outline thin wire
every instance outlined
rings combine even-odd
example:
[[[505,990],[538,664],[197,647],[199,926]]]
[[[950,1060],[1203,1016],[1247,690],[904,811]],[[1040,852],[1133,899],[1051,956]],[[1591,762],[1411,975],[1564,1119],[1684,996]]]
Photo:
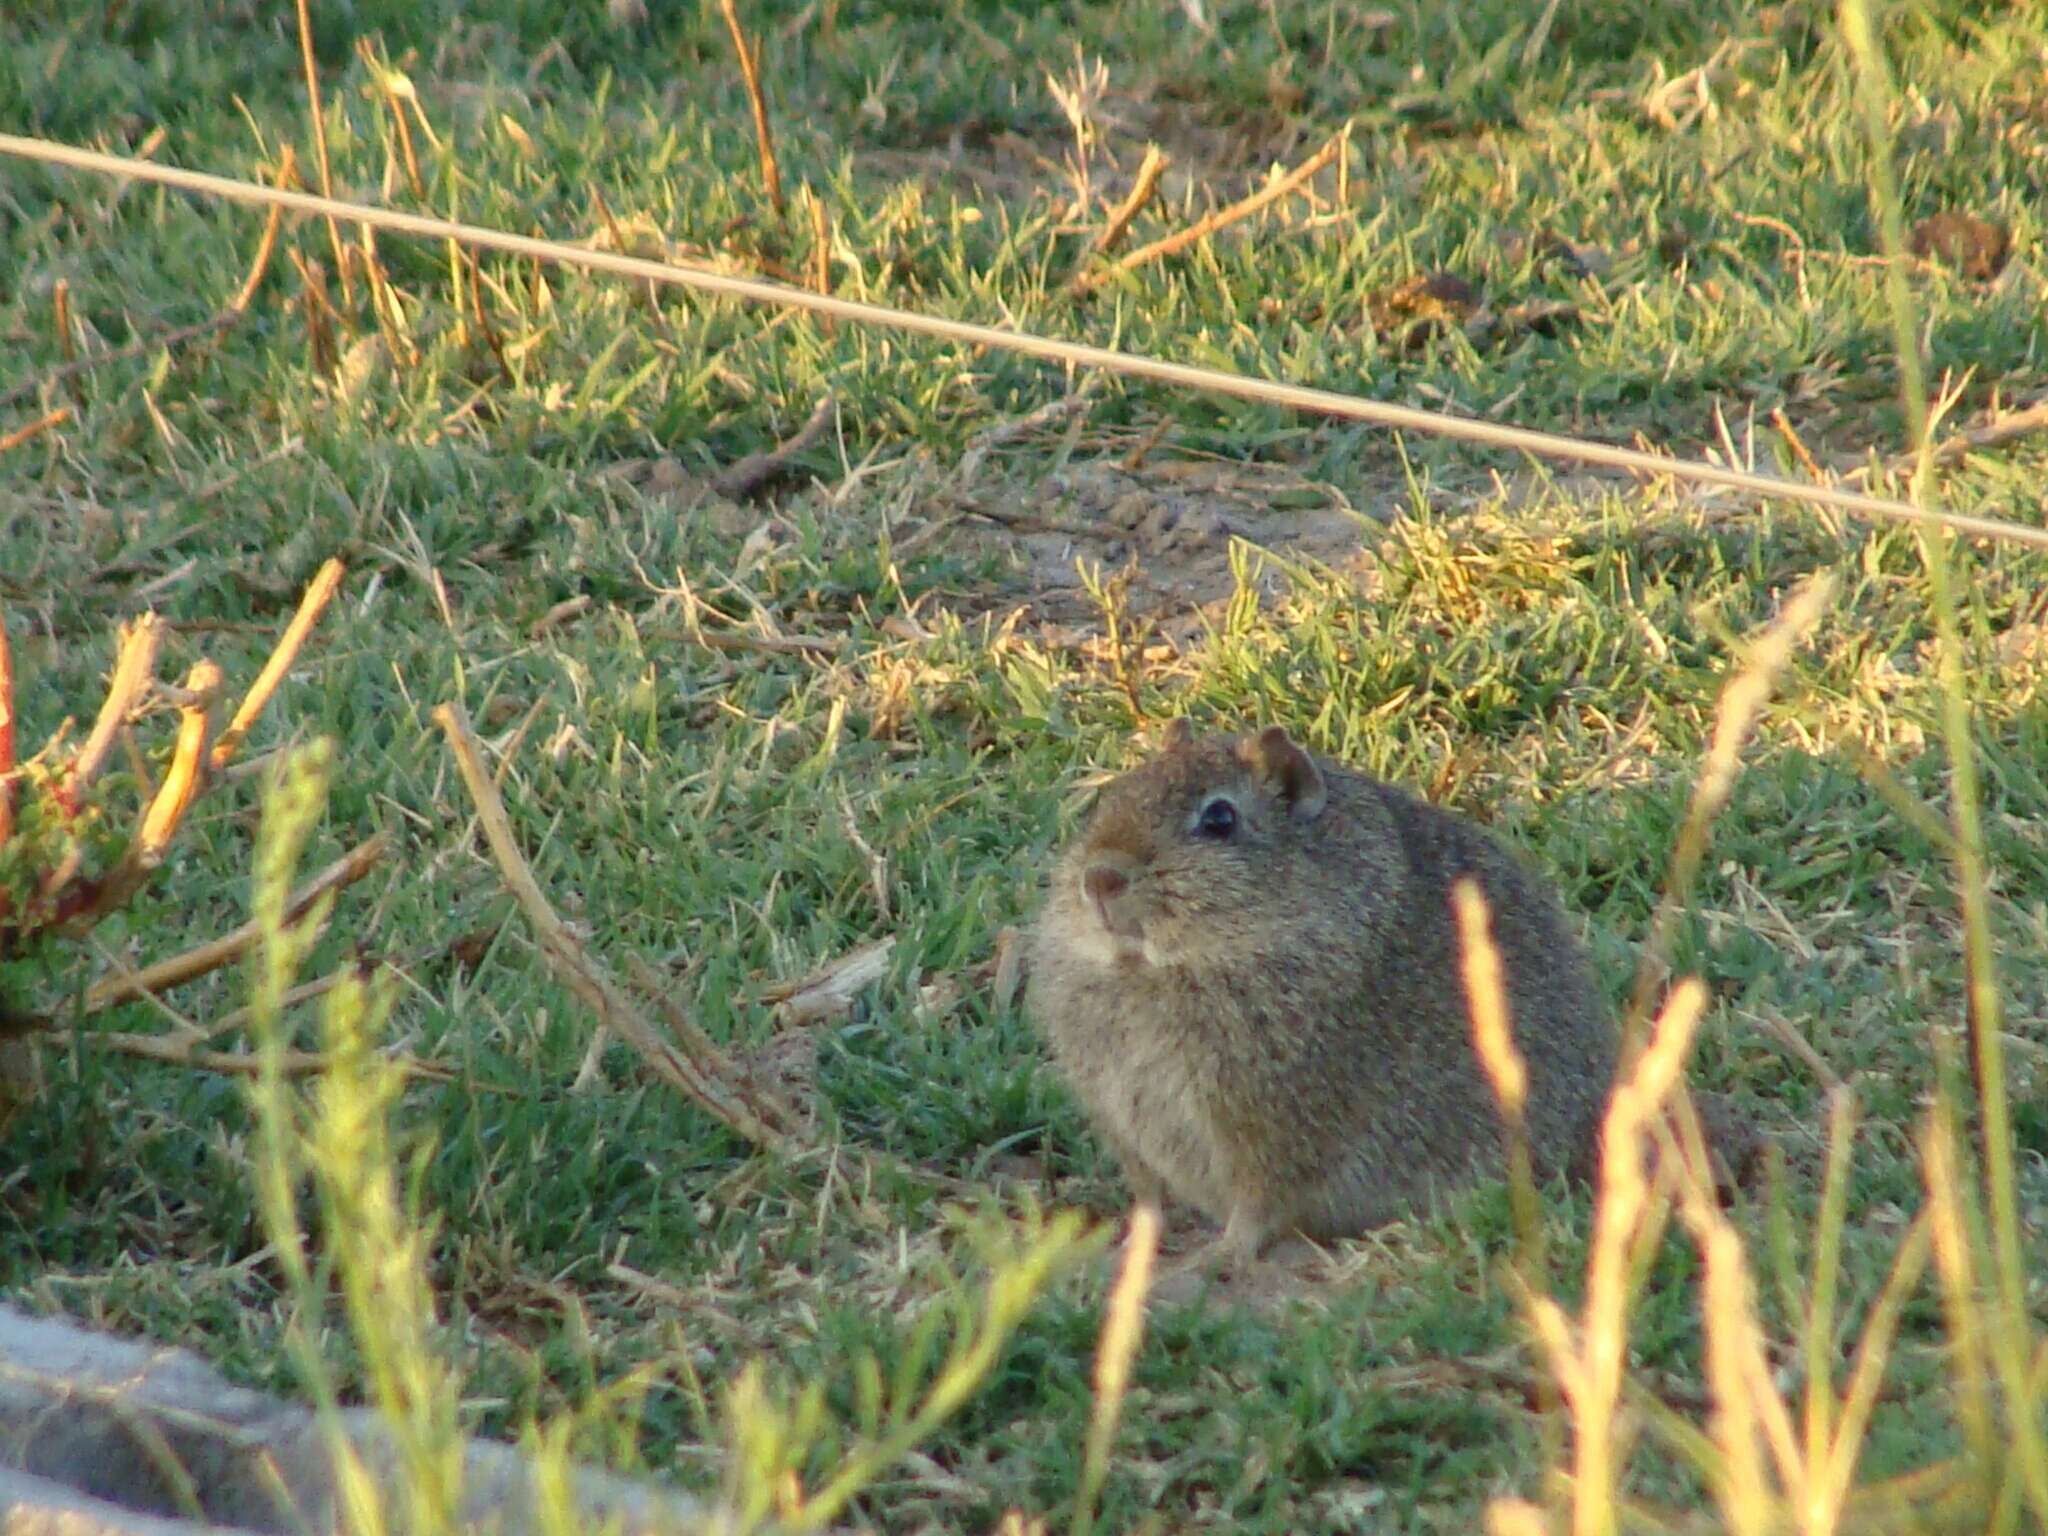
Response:
[[[237,202],[347,220],[373,228],[660,283],[983,347],[1002,349],[1071,366],[1088,367],[1391,428],[1453,438],[1534,455],[1619,468],[1640,475],[1719,485],[1769,498],[1828,506],[1866,517],[1945,526],[1960,534],[2048,548],[2048,528],[1926,509],[1829,485],[1807,484],[1753,472],[1319,390],[861,302],[756,279],[598,250],[93,151],[46,140],[0,133],[0,153],[99,174],[139,179]]]

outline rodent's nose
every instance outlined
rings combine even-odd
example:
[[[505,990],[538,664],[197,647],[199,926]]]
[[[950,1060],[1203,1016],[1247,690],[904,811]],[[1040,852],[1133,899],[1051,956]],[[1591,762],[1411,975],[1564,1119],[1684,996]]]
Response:
[[[1108,865],[1098,864],[1090,866],[1085,872],[1083,879],[1084,890],[1090,898],[1098,903],[1107,903],[1120,895],[1129,887],[1129,880],[1122,872]]]

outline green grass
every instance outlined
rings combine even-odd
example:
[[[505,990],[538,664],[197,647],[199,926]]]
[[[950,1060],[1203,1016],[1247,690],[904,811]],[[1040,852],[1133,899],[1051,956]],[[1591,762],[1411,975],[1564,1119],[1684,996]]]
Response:
[[[540,879],[600,952],[669,965],[715,1038],[754,1046],[772,1030],[762,991],[885,932],[898,937],[889,979],[818,1038],[819,1105],[830,1133],[979,1180],[1019,1153],[1050,1171],[1041,1198],[1118,1210],[1115,1179],[1018,1018],[971,978],[951,1012],[920,1012],[918,987],[980,966],[1072,818],[1077,775],[1130,760],[1131,707],[1119,681],[1085,655],[963,614],[1008,610],[1001,560],[939,538],[899,561],[892,544],[943,510],[937,480],[975,434],[1065,387],[1039,364],[703,301],[486,259],[482,284],[510,373],[472,331],[442,248],[378,241],[417,358],[395,366],[363,306],[343,384],[316,370],[296,272],[280,258],[247,318],[215,342],[105,368],[0,410],[0,433],[65,402],[75,419],[0,456],[0,580],[28,744],[96,705],[114,618],[150,602],[176,626],[165,674],[206,653],[244,679],[322,559],[347,559],[349,582],[250,749],[329,735],[341,745],[309,866],[385,827],[400,853],[346,897],[310,968],[416,949],[392,1027],[459,1080],[409,1087],[397,1119],[439,1230],[430,1270],[477,1427],[503,1431],[651,1362],[635,1455],[665,1477],[716,1484],[690,1368],[711,1396],[752,1357],[859,1421],[855,1356],[902,1365],[915,1317],[974,1253],[921,1189],[883,1189],[875,1226],[822,1201],[816,1169],[770,1170],[613,1047],[597,1085],[572,1092],[590,1021],[510,920],[430,709],[455,698],[494,740],[538,706],[503,788]],[[860,297],[1601,438],[1717,452],[1716,408],[1765,468],[1799,469],[1766,421],[1782,408],[1817,454],[1905,446],[1865,148],[1827,9],[1565,1],[1542,48],[1524,57],[1536,5],[1399,6],[1375,29],[1324,3],[1216,4],[1206,39],[1171,5],[870,5],[745,7],[764,45],[785,183],[815,188],[836,227],[834,284]],[[1795,1232],[1817,1208],[1822,1088],[1772,1025],[1802,1032],[1863,1103],[1843,1265],[1851,1317],[1874,1295],[1920,1183],[1910,1131],[1934,1079],[1929,1032],[1961,1030],[1964,971],[1947,865],[1858,775],[1856,742],[1933,807],[1945,796],[1928,590],[1915,535],[1779,509],[1729,512],[1584,478],[1504,492],[1472,451],[1132,384],[1110,384],[1080,429],[998,451],[974,491],[985,503],[1037,506],[1053,463],[1117,457],[1157,429],[1154,465],[1206,454],[1272,465],[1376,515],[1367,578],[1294,564],[1264,609],[1242,597],[1185,657],[1138,670],[1147,710],[1273,722],[1500,827],[1557,877],[1621,1000],[1735,646],[1807,572],[1834,569],[1842,592],[1769,717],[1706,862],[1676,958],[1714,988],[1694,1078],[1743,1102],[1787,1147]],[[1469,1363],[1516,1359],[1505,1194],[1488,1190],[1372,1244],[1342,1292],[1291,1316],[1156,1314],[1138,1360],[1101,1528],[1207,1521],[1245,1531],[1472,1527],[1487,1495],[1536,1488],[1541,1436],[1522,1396]],[[354,39],[371,36],[412,81],[442,147],[416,137],[431,211],[571,238],[647,219],[682,257],[804,269],[811,232],[760,196],[750,125],[716,7],[656,5],[647,30],[615,32],[597,4],[314,2],[337,189],[414,205]],[[194,1344],[245,1378],[290,1387],[283,1282],[264,1256],[241,1084],[99,1053],[87,1042],[46,1051],[47,1092],[7,1130],[0,1282],[15,1297]],[[2048,390],[2041,264],[2048,18],[2022,7],[1926,0],[1888,13],[1907,221],[1956,207],[2009,225],[2018,254],[1995,283],[1914,268],[1932,374],[1971,371],[1959,412]],[[124,147],[166,129],[158,159],[251,176],[309,138],[290,8],[230,0],[65,7],[34,0],[0,20],[0,127]],[[1980,547],[1960,557],[2025,1220],[2048,1263],[2048,631],[2048,560]],[[246,213],[7,162],[0,170],[0,392],[64,362],[51,296],[62,280],[90,351],[207,317],[241,282],[260,224]],[[987,1529],[1006,1506],[1060,1511],[1078,1483],[1101,1285],[1068,1282],[1025,1322],[981,1396],[859,1506],[878,1529]],[[1062,287],[1102,215],[1067,217],[1069,131],[1043,77],[1072,77],[1076,46],[1109,68],[1107,143],[1128,173],[1149,133],[1182,159],[1139,241],[1355,119],[1349,215],[1307,227],[1300,208],[1073,300]],[[209,797],[154,887],[100,937],[130,964],[166,955],[247,918],[257,795],[247,783]],[[1437,268],[1480,282],[1493,306],[1559,299],[1580,316],[1555,334],[1401,348],[1372,334],[1370,298]],[[842,410],[751,566],[738,553],[770,509],[693,505],[621,470],[672,457],[690,481],[787,436],[829,390]],[[1949,1448],[1934,1303],[1913,1309],[1864,1471],[1903,1471]],[[1637,1363],[1648,1379],[1699,1380],[1693,1257],[1675,1237],[1636,1321]],[[1975,457],[1941,481],[1950,506],[2039,524],[2048,437]],[[832,661],[710,651],[690,639],[677,575],[722,610],[846,640]],[[1639,103],[1730,40],[1707,117],[1669,131]],[[0,982],[52,1005],[102,964],[73,952],[12,962]],[[170,998],[201,1021],[245,1000],[233,970]],[[1552,1205],[1563,1271],[1584,1257],[1586,1198]],[[839,811],[842,798],[890,874],[888,916]],[[620,1263],[692,1295],[680,1313],[614,1276]],[[1596,252],[1590,275],[1541,254],[1544,231]],[[1677,1470],[1643,1463],[1639,1492],[1694,1497]],[[577,594],[591,609],[534,639],[532,621]],[[330,267],[326,230],[307,222],[285,239]],[[911,643],[883,626],[913,610],[936,638]],[[330,1333],[343,1390],[361,1391],[359,1365]],[[104,1026],[158,1028],[138,1004]]]

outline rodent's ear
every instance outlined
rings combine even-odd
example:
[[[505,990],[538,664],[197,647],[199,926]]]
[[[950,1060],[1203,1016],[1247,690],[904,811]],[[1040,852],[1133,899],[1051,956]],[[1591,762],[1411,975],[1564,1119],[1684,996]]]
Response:
[[[1186,717],[1175,717],[1165,723],[1160,734],[1160,746],[1163,751],[1180,751],[1192,744],[1194,737],[1192,726]]]
[[[1291,739],[1283,727],[1273,726],[1240,741],[1236,753],[1260,784],[1288,805],[1290,816],[1296,821],[1312,821],[1322,813],[1328,801],[1325,779],[1311,756]]]

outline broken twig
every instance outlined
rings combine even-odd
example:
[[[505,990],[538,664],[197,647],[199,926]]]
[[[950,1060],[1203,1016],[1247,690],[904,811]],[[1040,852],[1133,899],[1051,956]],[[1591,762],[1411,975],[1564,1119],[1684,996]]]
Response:
[[[0,435],[0,454],[26,443],[71,419],[73,412],[69,405],[58,407],[47,412],[42,416],[12,431]]]
[[[800,1123],[794,1112],[756,1090],[740,1085],[722,1051],[677,1010],[669,1016],[678,1041],[668,1042],[639,1011],[594,956],[583,948],[552,908],[520,850],[493,779],[483,763],[481,748],[459,703],[437,705],[432,717],[445,733],[500,874],[532,927],[542,952],[558,976],[592,1011],[600,1028],[608,1029],[635,1049],[650,1070],[754,1145],[783,1156],[800,1149],[803,1138],[791,1129]]]
[[[1336,160],[1347,135],[1340,133],[1295,169],[1275,179],[1255,193],[1209,215],[1175,233],[1135,249],[1111,265],[1077,276],[1071,286],[1076,295],[1094,290],[1115,275],[1127,272],[1186,248],[1300,190],[1312,178]]]
[[[86,992],[81,1007],[87,1015],[129,998],[167,991],[227,965],[260,942],[262,929],[254,919],[220,937],[140,969],[94,983]],[[282,920],[288,924],[301,920],[321,897],[363,879],[382,859],[390,845],[389,833],[379,833],[328,865],[290,897]]]
[[[1161,178],[1172,163],[1171,158],[1153,144],[1148,144],[1142,161],[1129,191],[1091,244],[1089,255],[1107,255],[1122,239],[1134,221],[1155,194]]]
[[[789,438],[766,452],[748,455],[720,472],[712,480],[713,489],[734,501],[750,498],[792,470],[795,461],[816,442],[832,419],[837,400],[829,394],[820,399],[803,425]]]

